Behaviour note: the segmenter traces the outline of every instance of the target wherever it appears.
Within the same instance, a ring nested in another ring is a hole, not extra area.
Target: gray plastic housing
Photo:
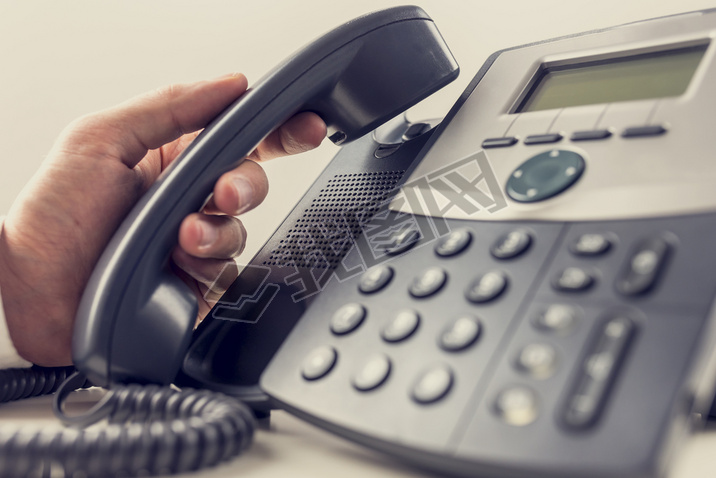
[[[187,214],[200,210],[221,175],[234,168],[274,129],[299,111],[315,111],[327,123],[330,139],[339,145],[359,138],[455,79],[460,69],[430,17],[418,7],[396,7],[370,14],[346,23],[310,44],[275,69],[215,119],[153,185],[121,224],[102,255],[89,281],[78,310],[73,341],[73,359],[77,368],[98,386],[109,386],[114,383],[171,383],[180,367],[191,338],[197,312],[196,300],[190,290],[170,269],[169,255],[176,243],[180,223]]]

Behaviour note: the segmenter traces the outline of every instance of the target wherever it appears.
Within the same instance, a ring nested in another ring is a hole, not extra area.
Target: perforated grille
[[[336,175],[318,194],[277,247],[263,264],[273,266],[291,266],[326,269],[336,267],[350,248],[353,238],[361,231],[361,225],[369,221],[385,201],[388,195],[395,187],[405,171],[368,172]]]

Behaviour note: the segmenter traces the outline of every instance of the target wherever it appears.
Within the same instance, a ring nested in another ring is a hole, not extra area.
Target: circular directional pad
[[[581,176],[585,168],[584,158],[575,152],[555,149],[550,151],[538,154],[525,161],[511,174],[506,186],[507,194],[517,202],[535,202],[547,199],[560,193],[572,186]]]

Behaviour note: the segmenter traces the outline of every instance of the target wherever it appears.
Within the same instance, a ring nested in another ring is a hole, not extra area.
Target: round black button
[[[382,330],[381,333],[382,338],[388,342],[398,342],[406,339],[414,333],[419,326],[420,318],[419,314],[413,310],[408,309],[400,311]]]
[[[411,394],[413,399],[417,402],[423,404],[433,403],[445,397],[452,387],[453,381],[453,374],[451,369],[446,365],[436,365],[423,372],[413,386]]]
[[[481,332],[481,325],[478,319],[467,314],[466,316],[461,316],[451,322],[442,332],[439,338],[439,343],[440,347],[449,352],[454,352],[463,350],[474,344]]]
[[[391,362],[385,355],[377,354],[367,360],[359,370],[353,377],[352,382],[355,388],[361,391],[368,391],[376,388],[383,384],[390,374],[391,368]]]
[[[432,295],[438,292],[443,287],[447,280],[447,273],[442,269],[438,267],[432,267],[423,271],[419,276],[415,277],[409,287],[410,294],[417,298],[424,298]]]
[[[514,230],[502,236],[496,241],[492,245],[490,250],[492,255],[498,259],[509,259],[517,257],[527,251],[531,244],[532,240],[531,236],[527,231],[521,230]]]
[[[483,303],[491,301],[497,298],[506,290],[508,282],[506,275],[500,271],[490,271],[474,280],[466,291],[466,298],[472,302],[477,303]]]
[[[585,160],[576,152],[555,149],[550,151],[535,155],[520,165],[512,174],[507,183],[506,189],[509,196],[517,202],[535,202],[547,199],[562,192],[571,186],[580,178],[585,168]]]
[[[470,243],[472,238],[472,235],[470,231],[466,229],[460,229],[453,231],[439,241],[435,248],[436,254],[443,257],[447,257],[456,255],[465,250]]]
[[[358,287],[360,291],[367,294],[376,292],[384,288],[391,280],[394,274],[392,267],[384,265],[374,267],[367,271],[361,276]]]
[[[332,332],[338,335],[343,335],[351,332],[357,328],[362,323],[366,316],[366,309],[362,305],[355,303],[350,303],[343,306],[336,311],[332,317],[330,323],[330,328]]]
[[[323,377],[331,371],[337,360],[337,352],[333,347],[327,346],[320,346],[309,353],[309,355],[303,360],[301,371],[303,377],[307,380],[316,380]]]

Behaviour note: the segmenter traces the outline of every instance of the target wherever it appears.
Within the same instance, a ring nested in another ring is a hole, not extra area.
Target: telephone
[[[382,11],[345,25],[291,59],[215,121],[130,215],[104,254],[82,301],[73,348],[77,367],[95,383],[156,382],[215,389],[240,398],[261,413],[277,406],[342,436],[443,473],[474,476],[663,476],[672,452],[692,423],[708,415],[716,377],[714,317],[716,208],[712,192],[716,171],[707,160],[716,91],[713,37],[716,33],[716,9],[656,19],[504,50],[491,55],[444,120],[409,123],[397,114],[453,79],[459,70],[428,16],[415,7]],[[191,330],[195,309],[187,293],[164,269],[181,218],[200,207],[218,176],[283,120],[303,109],[318,111],[329,124],[331,140],[346,145],[195,331]]]

